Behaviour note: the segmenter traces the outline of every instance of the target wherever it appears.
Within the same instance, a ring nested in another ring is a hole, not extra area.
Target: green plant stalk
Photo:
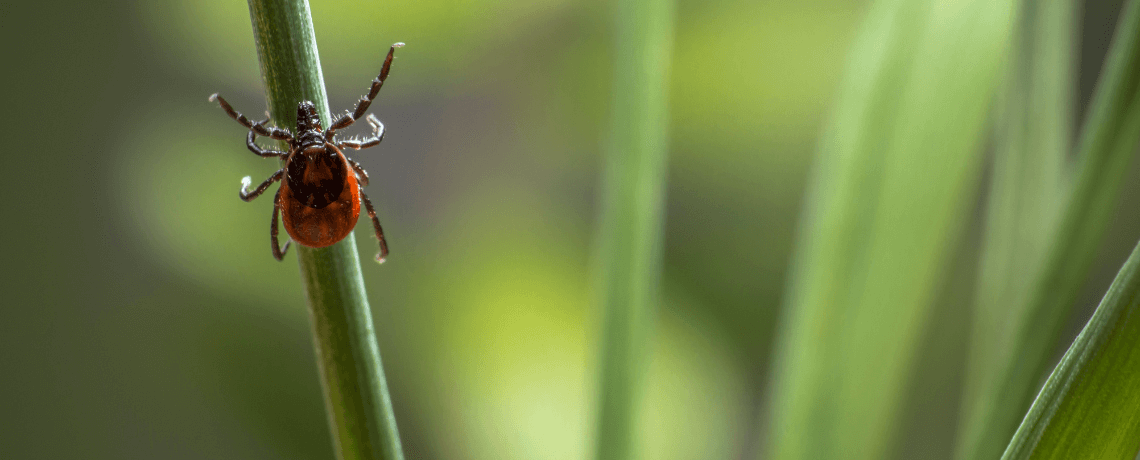
[[[1026,297],[1040,271],[1068,191],[1067,156],[1070,151],[1074,85],[1073,60],[1075,6],[1071,0],[1059,0],[1044,2],[1022,0],[1022,13],[1018,21],[1005,87],[997,111],[993,170],[986,208],[985,227],[973,319],[974,325],[962,404],[963,414],[980,411],[976,404],[983,389],[994,386],[1000,363],[1007,358],[1001,351],[1011,349],[1010,325],[1024,321]],[[981,436],[976,427],[959,430],[959,438]],[[996,458],[1000,444],[991,447],[979,458]]]
[[[1140,450],[1140,392],[1136,391],[1140,386],[1140,245],[1137,245],[1119,273],[1092,317],[1070,347],[1046,382],[1001,458],[1008,460],[1037,459],[1105,459],[1134,460]]]
[[[615,78],[613,89],[612,124],[606,148],[606,169],[604,174],[597,258],[597,292],[604,317],[601,357],[601,388],[596,451],[597,459],[635,459],[638,403],[641,398],[660,273],[667,149],[667,105],[668,79],[671,61],[674,13],[672,0],[621,0],[617,5]]]
[[[402,459],[403,455],[381,362],[353,233],[341,241],[327,248],[311,248],[293,245],[298,255],[302,281],[309,303],[321,380],[332,437],[338,459]],[[248,0],[271,117],[277,126],[295,127],[297,104],[306,99],[317,106],[323,125],[328,126],[330,117],[309,8],[307,0]]]
[[[996,458],[1009,440],[1030,403],[1041,377],[1046,373],[1065,320],[1071,312],[1080,289],[1089,271],[1119,195],[1129,165],[1140,142],[1140,7],[1135,0],[1130,0],[1125,6],[1078,144],[1079,162],[1075,182],[1044,260],[1043,268],[1030,289],[1021,322],[1013,325],[1007,333],[1012,336],[1009,349],[1003,350],[1002,362],[996,363],[990,385],[981,388],[972,402],[972,411],[964,415],[964,434],[960,439],[958,459]]]

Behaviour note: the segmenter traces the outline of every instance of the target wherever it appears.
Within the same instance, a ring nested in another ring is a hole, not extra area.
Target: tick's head
[[[297,132],[301,133],[314,130],[319,131],[323,130],[317,111],[313,103],[309,101],[303,101],[298,105],[297,122]]]

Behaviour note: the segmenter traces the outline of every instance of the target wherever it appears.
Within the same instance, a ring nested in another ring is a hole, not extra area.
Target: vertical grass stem
[[[673,0],[620,0],[617,6],[615,78],[613,89],[612,125],[606,148],[606,169],[603,181],[602,208],[598,247],[599,303],[604,313],[601,371],[602,377],[596,451],[597,459],[627,459],[635,457],[635,435],[637,403],[640,398],[660,270],[667,145],[667,96],[673,32]]]
[[[354,237],[350,233],[345,239],[329,247],[316,249],[296,245],[303,286],[309,303],[321,380],[336,456],[342,460],[367,459],[399,460],[403,456],[374,330]],[[308,2],[304,0],[249,0],[249,6],[268,103],[273,121],[277,126],[295,127],[297,103],[306,100],[313,102],[319,110],[323,126],[329,126],[330,117]],[[378,48],[377,57],[382,58],[387,48]]]

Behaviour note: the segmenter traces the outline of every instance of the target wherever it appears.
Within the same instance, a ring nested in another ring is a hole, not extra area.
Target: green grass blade
[[[1049,459],[1105,459],[1134,460],[1140,450],[1140,387],[1140,245],[1138,245],[1122,268],[1092,317],[1052,373],[1016,432],[1002,458],[1008,460]]]
[[[769,459],[882,459],[897,427],[900,398],[918,342],[972,203],[980,173],[981,145],[991,102],[1010,43],[1014,1],[968,0],[931,2],[923,0],[886,0],[875,2],[853,47],[833,122],[821,145],[795,257],[777,351],[769,441]]]
[[[984,237],[973,319],[974,323],[963,406],[965,412],[975,411],[982,389],[992,387],[1002,356],[998,351],[1011,349],[1008,326],[1024,320],[1026,297],[1041,267],[1066,195],[1065,164],[1071,141],[1073,79],[1074,5],[1071,0],[1040,2],[1022,0],[1022,14],[1018,21],[1005,89],[998,113],[992,183],[988,198]],[[960,431],[961,443],[976,443],[980,426]],[[1002,445],[994,444],[975,458],[994,458]]]
[[[354,238],[351,232],[345,239],[329,247],[316,249],[295,245],[313,323],[314,339],[331,431],[338,459],[402,459],[403,455],[381,362]],[[308,3],[304,0],[248,0],[271,116],[276,126],[295,127],[297,103],[308,99],[318,107],[323,125],[329,126],[329,112]],[[387,47],[376,49],[378,67]]]
[[[1073,187],[1044,260],[1043,267],[1025,298],[1027,302],[1020,313],[1021,321],[1010,326],[1005,333],[1010,336],[1009,346],[1001,350],[992,375],[985,377],[963,418],[963,434],[960,438],[958,459],[997,458],[1030,403],[1041,377],[1046,373],[1064,321],[1068,316],[1092,263],[1118,197],[1128,166],[1140,141],[1140,11],[1135,0],[1130,0],[1123,10],[1120,22],[1078,143],[1079,162]]]
[[[1014,313],[1013,302],[1030,287],[1035,275],[1025,267],[1038,267],[1052,235],[1047,231],[1055,224],[1063,194],[1063,167],[1070,147],[1072,76],[1072,3],[1068,1],[1026,3],[1015,40],[1017,52],[1012,54],[1006,88],[997,119],[994,168],[988,203],[975,318],[977,326],[975,346],[979,358],[992,356],[998,338],[1004,336],[997,327],[1005,324]]]
[[[622,0],[617,3],[615,79],[613,89],[612,124],[607,146],[598,250],[598,296],[604,318],[601,357],[601,387],[596,452],[598,459],[628,459],[636,457],[634,433],[638,403],[641,398],[653,309],[656,303],[660,266],[667,149],[667,89],[672,50],[674,12],[672,0]]]

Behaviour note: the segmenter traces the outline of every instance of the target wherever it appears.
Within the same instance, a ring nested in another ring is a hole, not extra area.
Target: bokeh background
[[[0,458],[331,458],[331,450],[295,256],[277,264],[269,251],[270,198],[246,204],[236,198],[241,176],[267,177],[277,166],[244,150],[244,131],[205,98],[218,91],[251,117],[266,109],[247,9],[244,1],[10,2],[0,7],[5,105],[0,241]],[[369,190],[394,251],[385,266],[365,264],[364,273],[405,450],[416,459],[578,459],[591,452],[599,319],[590,303],[589,262],[612,71],[612,7],[601,0],[370,1],[312,2],[312,11],[331,108],[345,109],[365,91],[390,43],[405,42],[373,110],[389,129],[382,146],[354,155],[373,176]],[[761,450],[771,345],[807,175],[850,43],[870,2],[863,0],[682,0],[677,3],[664,275],[641,440],[648,459],[751,458]],[[952,284],[963,300],[935,311],[906,398],[906,422],[892,451],[898,457],[946,458],[954,438],[977,242],[969,238]],[[1114,28],[1119,0],[1091,1],[1082,8],[1078,105],[1083,113]],[[1114,222],[1069,334],[1074,335],[1140,235],[1140,214],[1120,211]],[[360,224],[357,237],[365,260],[375,252],[370,226]],[[1140,200],[1140,182],[1127,185],[1123,204]]]

